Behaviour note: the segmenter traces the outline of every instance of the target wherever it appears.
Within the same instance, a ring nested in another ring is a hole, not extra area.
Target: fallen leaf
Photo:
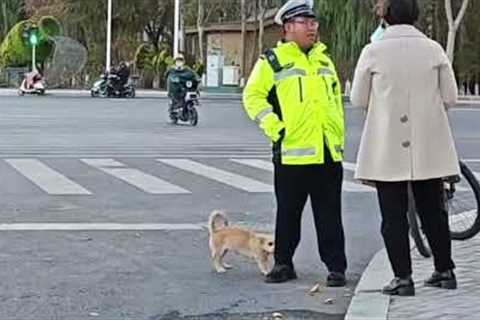
[[[321,287],[320,283],[315,284],[309,291],[309,294],[311,295],[315,295],[314,294],[321,291]]]

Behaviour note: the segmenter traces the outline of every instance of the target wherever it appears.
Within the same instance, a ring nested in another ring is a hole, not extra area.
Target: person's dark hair
[[[379,15],[382,16],[389,25],[407,24],[412,25],[418,20],[420,13],[419,5],[417,0],[380,0],[377,5],[380,9]]]

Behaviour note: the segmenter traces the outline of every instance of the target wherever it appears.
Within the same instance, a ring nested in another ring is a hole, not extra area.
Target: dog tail
[[[219,210],[215,210],[210,214],[208,227],[210,233],[213,233],[224,227],[228,226],[228,221],[226,216],[225,213]]]

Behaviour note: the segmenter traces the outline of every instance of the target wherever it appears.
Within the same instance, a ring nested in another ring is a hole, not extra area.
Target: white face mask
[[[376,42],[382,39],[386,29],[383,23],[383,21],[372,34],[370,38],[371,42]]]
[[[177,68],[180,68],[184,66],[184,62],[182,61],[176,61],[175,64]]]

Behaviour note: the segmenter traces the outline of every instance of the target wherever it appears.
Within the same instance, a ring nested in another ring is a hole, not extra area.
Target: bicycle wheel
[[[407,217],[410,229],[410,233],[414,241],[416,247],[418,251],[423,257],[427,258],[431,256],[431,251],[427,243],[424,239],[422,235],[421,228],[421,224],[416,210],[415,201],[413,195],[413,193],[410,182],[408,185],[408,208]]]
[[[462,162],[460,162],[461,178],[458,183],[446,183],[445,193],[446,197],[446,203],[449,216],[449,221],[451,233],[451,238],[457,240],[466,240],[476,235],[480,230],[480,219],[479,215],[480,197],[480,186],[478,181],[472,171]]]

